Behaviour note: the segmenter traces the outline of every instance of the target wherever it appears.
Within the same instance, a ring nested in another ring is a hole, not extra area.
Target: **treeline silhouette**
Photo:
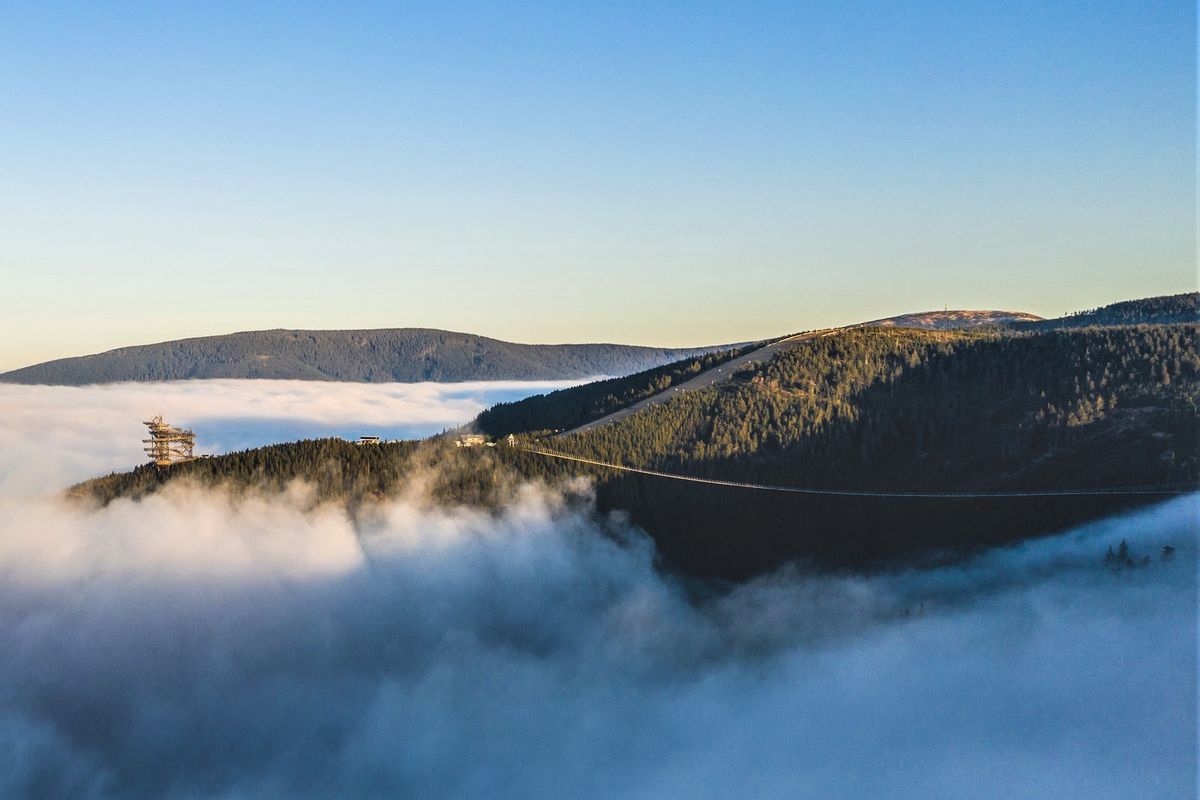
[[[1009,325],[1019,330],[1042,330],[1122,325],[1194,323],[1200,322],[1200,292],[1192,292],[1179,294],[1124,301],[1093,309],[1075,312],[1060,318],[1033,322],[1016,322]]]

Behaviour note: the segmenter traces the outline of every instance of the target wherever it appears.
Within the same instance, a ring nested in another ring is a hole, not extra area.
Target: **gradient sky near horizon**
[[[1122,299],[1191,290],[1195,287],[1196,11],[1190,2],[658,3],[8,3],[0,1],[0,369],[131,344],[249,329],[429,326],[470,331],[517,341],[610,341],[670,345],[735,341],[931,308],[1007,308],[1052,315]]]

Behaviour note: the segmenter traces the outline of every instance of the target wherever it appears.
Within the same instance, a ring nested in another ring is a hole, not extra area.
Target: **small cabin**
[[[365,436],[360,436],[356,443],[359,445],[376,445],[380,444],[382,440],[379,436],[371,435],[367,435]]]

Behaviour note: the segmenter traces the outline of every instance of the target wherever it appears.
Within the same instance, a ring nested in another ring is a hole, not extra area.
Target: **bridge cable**
[[[1116,487],[1093,489],[1067,489],[988,491],[928,491],[836,489],[826,488],[786,486],[733,481],[684,475],[622,465],[518,445],[515,449],[536,455],[626,472],[694,483],[766,491],[811,495],[880,498],[966,499],[1092,496],[1121,496],[1183,495],[1197,491],[1200,486],[1185,489],[1154,487],[1145,488],[1131,487]]]

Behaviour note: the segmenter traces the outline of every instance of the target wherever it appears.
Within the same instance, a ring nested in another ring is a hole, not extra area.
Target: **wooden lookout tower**
[[[185,430],[171,426],[164,422],[161,414],[143,423],[149,428],[150,438],[144,440],[145,450],[155,465],[161,469],[174,464],[194,460],[193,452],[195,435],[191,430]]]

